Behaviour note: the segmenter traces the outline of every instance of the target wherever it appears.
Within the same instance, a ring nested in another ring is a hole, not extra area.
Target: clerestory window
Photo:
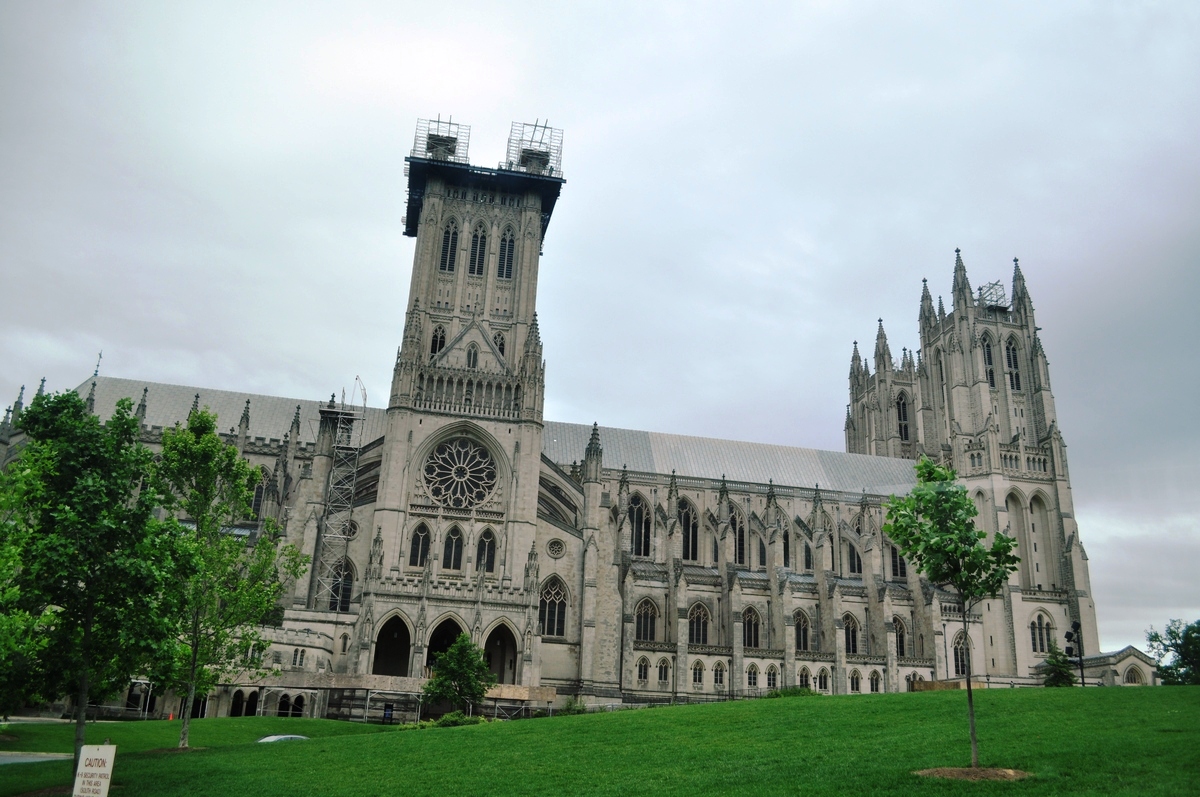
[[[508,280],[512,279],[513,275],[515,239],[515,235],[510,227],[504,231],[499,245],[497,276],[500,279]]]
[[[458,229],[456,223],[452,218],[447,224],[443,231],[441,255],[439,262],[439,271],[450,273],[455,270],[458,241]]]
[[[1014,340],[1009,340],[1006,344],[1005,350],[1010,389],[1015,392],[1021,391],[1021,382],[1019,368],[1019,351]]]
[[[472,235],[468,274],[472,276],[480,276],[484,274],[487,249],[487,234],[481,223],[475,229]]]

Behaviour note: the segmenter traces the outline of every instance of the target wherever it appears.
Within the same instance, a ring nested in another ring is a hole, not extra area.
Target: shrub
[[[437,727],[453,727],[480,724],[484,719],[480,716],[467,716],[461,711],[455,711],[444,715],[434,722]]]
[[[765,696],[767,698],[800,697],[812,696],[818,693],[806,687],[786,687],[786,688],[770,690]]]
[[[583,714],[587,712],[586,704],[579,701],[574,697],[569,697],[561,708],[556,711],[557,715],[572,715]]]

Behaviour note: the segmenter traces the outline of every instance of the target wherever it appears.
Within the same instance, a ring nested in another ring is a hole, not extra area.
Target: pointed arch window
[[[1010,389],[1015,392],[1021,391],[1021,382],[1019,368],[1019,350],[1015,341],[1011,339],[1007,341],[1005,348],[1006,364],[1008,373]]]
[[[821,668],[817,676],[817,689],[823,692],[828,691],[829,685],[829,676],[828,672],[825,668]]]
[[[760,648],[760,619],[756,609],[749,607],[743,611],[743,648]]]
[[[956,676],[966,676],[969,664],[969,646],[965,639],[963,632],[960,631],[956,637],[953,644],[953,654],[954,672]]]
[[[447,224],[443,232],[441,254],[439,262],[439,271],[450,273],[455,270],[458,241],[458,229],[456,223],[452,218]]]
[[[482,276],[485,272],[485,265],[487,250],[487,236],[484,228],[482,224],[476,226],[472,235],[468,274],[472,276]]]
[[[539,623],[542,635],[546,636],[561,637],[565,636],[565,618],[567,605],[565,585],[555,576],[543,588],[541,595],[539,607]]]
[[[859,624],[853,615],[848,614],[843,617],[844,630],[845,652],[848,654],[856,654],[860,651],[858,650],[859,634]]]
[[[429,531],[425,524],[420,524],[416,529],[413,534],[410,547],[409,567],[424,567],[428,556],[429,546]]]
[[[466,354],[466,364],[469,369],[474,369],[478,367],[479,353],[478,347],[473,343],[468,346]]]
[[[861,692],[861,676],[858,670],[851,671],[850,680],[850,691],[853,693],[857,693]]]
[[[1039,613],[1030,625],[1032,650],[1035,653],[1046,653],[1053,642],[1052,628],[1048,620],[1043,614]]]
[[[730,514],[730,526],[734,533],[736,542],[736,563],[740,565],[747,565],[746,536],[745,523],[737,511],[733,510]]]
[[[902,392],[897,399],[896,406],[898,429],[898,433],[901,440],[905,442],[909,441],[908,403],[905,395]]]
[[[689,644],[696,645],[707,645],[709,637],[708,633],[710,618],[707,608],[701,604],[695,604],[689,612]]]
[[[807,689],[811,688],[811,674],[807,667],[802,667],[797,678],[797,685],[801,688]]]
[[[647,557],[651,556],[651,513],[648,505],[639,494],[635,494],[630,498],[629,511],[629,518],[631,529],[632,554],[636,556]]]
[[[695,508],[687,500],[681,500],[679,504],[678,518],[682,536],[683,560],[688,561],[698,561],[700,557],[699,546],[699,526],[697,514]]]
[[[660,660],[657,666],[658,678],[660,686],[669,684],[670,678],[670,672],[671,668],[668,660],[664,658]]]
[[[463,543],[462,533],[457,527],[453,527],[446,537],[444,547],[442,563],[442,568],[453,570],[461,570]]]
[[[767,555],[765,543],[762,538],[756,536],[758,552],[758,566],[761,568],[765,568],[767,564]]]
[[[852,575],[857,575],[861,576],[863,571],[862,559],[856,548],[852,544],[847,544],[847,554],[848,572]]]
[[[790,533],[784,533],[782,537],[783,547],[783,560],[784,567],[791,567],[790,556]]]
[[[496,548],[496,541],[493,533],[490,529],[485,531],[479,539],[477,547],[476,566],[477,571],[481,571],[489,573],[494,573]]]
[[[640,641],[656,641],[656,621],[659,613],[653,601],[647,598],[641,601],[637,606],[635,612],[635,640]]]
[[[794,617],[795,633],[795,649],[798,651],[808,651],[810,642],[810,624],[807,615],[802,611],[797,611]]]
[[[725,682],[725,671],[726,669],[724,663],[718,661],[713,668],[713,681],[714,687],[723,687]]]
[[[812,548],[806,541],[804,544],[804,569],[810,571],[814,569]]]
[[[444,349],[446,342],[446,332],[444,327],[439,324],[434,329],[431,337],[430,352],[431,357],[436,355]]]
[[[878,671],[873,671],[869,677],[870,687],[870,693],[879,693],[881,685],[881,677]]]
[[[893,625],[895,630],[896,644],[896,656],[902,658],[907,656],[906,633],[905,627],[902,621],[899,617],[893,617]]]
[[[503,332],[497,331],[493,336],[493,343],[497,351],[502,358],[505,354],[505,347],[506,341]]]
[[[747,670],[747,688],[758,688],[758,669],[755,664],[751,664]]]
[[[907,569],[906,562],[896,546],[891,546],[891,555],[892,577],[895,579],[907,579]]]
[[[645,685],[648,681],[649,675],[650,664],[647,658],[643,657],[637,662],[637,679],[641,685]]]
[[[702,686],[704,681],[704,665],[702,661],[697,661],[691,666],[692,684],[697,687]]]
[[[353,573],[352,566],[348,560],[343,559],[332,567],[330,575],[331,588],[327,606],[330,611],[344,612],[349,611],[353,587]]]
[[[513,274],[515,239],[515,234],[511,228],[507,228],[503,234],[499,245],[497,276],[500,279],[508,280],[512,279]]]
[[[778,685],[778,669],[773,665],[769,665],[767,672],[767,689],[776,689]]]
[[[994,371],[993,354],[991,341],[989,337],[985,336],[982,345],[986,377],[990,388],[996,388]]]

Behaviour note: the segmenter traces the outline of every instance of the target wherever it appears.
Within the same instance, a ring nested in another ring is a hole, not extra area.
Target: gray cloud
[[[948,295],[954,247],[962,247],[973,284],[1011,277],[1011,257],[1020,255],[1050,359],[1080,517],[1111,530],[1089,545],[1106,646],[1131,641],[1130,632],[1196,606],[1185,581],[1159,579],[1148,592],[1105,570],[1135,566],[1126,549],[1161,551],[1194,570],[1198,429],[1188,421],[1200,383],[1193,344],[1200,332],[1194,297],[1200,294],[1200,11],[1188,2],[1105,8],[1087,5],[965,7],[872,5],[707,7],[684,4],[464,6],[451,13],[417,4],[35,4],[0,6],[0,287],[5,297],[0,397],[44,375],[55,390],[82,382],[102,348],[106,374],[315,398],[364,378],[374,404],[385,394],[402,322],[413,245],[399,234],[404,198],[403,163],[416,117],[450,113],[473,125],[472,160],[498,162],[511,119],[546,118],[566,130],[564,161],[568,182],[546,242],[539,303],[549,368],[547,414],[555,419],[840,449],[850,341],[871,345],[877,316],[885,319],[893,350],[915,346],[920,279]],[[1193,519],[1165,538],[1161,523],[1181,515]]]

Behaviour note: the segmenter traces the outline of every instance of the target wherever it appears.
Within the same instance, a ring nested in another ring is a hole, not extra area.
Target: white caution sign
[[[116,745],[84,745],[81,750],[79,764],[76,774],[72,797],[108,797],[116,749]]]

